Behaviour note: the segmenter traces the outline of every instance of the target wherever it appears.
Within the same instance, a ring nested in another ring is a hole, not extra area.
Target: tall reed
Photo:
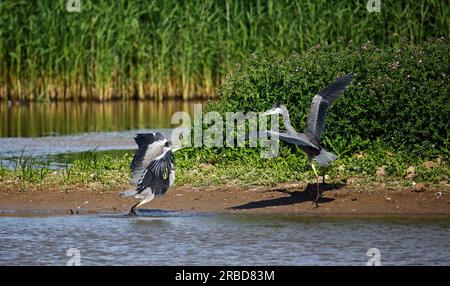
[[[380,46],[397,45],[405,38],[411,43],[419,43],[430,37],[447,37],[450,33],[450,8],[442,1],[382,1],[381,13],[369,13],[366,9],[366,0],[356,1],[321,0],[317,1],[261,0],[248,1],[228,0],[195,0],[189,1],[167,0],[140,1],[110,0],[81,0],[81,13],[70,13],[65,10],[67,0],[44,0],[40,1],[2,0],[0,6],[0,98],[23,100],[48,100],[89,99],[96,100],[144,98],[173,98],[214,97],[218,86],[230,72],[252,54],[270,53],[287,54],[295,50],[300,52],[321,42],[342,39],[359,43],[369,40]]]

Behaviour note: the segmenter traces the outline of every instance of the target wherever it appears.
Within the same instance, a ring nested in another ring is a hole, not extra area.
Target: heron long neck
[[[290,122],[290,118],[289,113],[283,113],[282,115],[284,120],[284,124],[286,129],[288,132],[289,133],[293,135],[297,135],[299,134],[292,126]]]

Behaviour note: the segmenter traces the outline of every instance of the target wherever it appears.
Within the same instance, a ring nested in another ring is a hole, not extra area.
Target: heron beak
[[[266,116],[270,115],[277,114],[279,113],[277,109],[271,109],[265,112],[261,113],[260,112],[260,116]]]

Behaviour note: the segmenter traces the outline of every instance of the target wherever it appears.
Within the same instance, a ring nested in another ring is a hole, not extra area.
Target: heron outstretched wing
[[[130,183],[137,185],[139,179],[142,175],[145,169],[150,163],[153,158],[154,160],[155,155],[151,155],[155,153],[154,151],[164,143],[163,141],[165,138],[163,134],[157,132],[155,133],[148,133],[138,134],[134,139],[138,146],[138,149],[135,154],[130,166],[132,173]]]
[[[311,140],[304,134],[296,134],[296,135],[284,132],[280,132],[272,130],[268,131],[262,131],[250,133],[249,137],[257,135],[255,134],[257,134],[259,138],[262,138],[263,136],[267,137],[271,136],[272,137],[277,137],[282,140],[288,143],[306,147],[310,147],[319,149],[320,147]]]
[[[320,140],[324,127],[326,114],[326,110],[335,102],[338,97],[342,95],[347,87],[350,83],[353,77],[352,72],[337,79],[336,81],[320,91],[320,93],[313,97],[309,115],[308,115],[306,132],[308,132],[315,136],[319,140]]]
[[[164,148],[164,152],[159,156],[152,161],[145,170],[137,185],[136,193],[138,194],[145,190],[145,189],[150,188],[152,193],[156,196],[164,194],[173,183],[174,182],[175,170],[174,158],[172,148]]]

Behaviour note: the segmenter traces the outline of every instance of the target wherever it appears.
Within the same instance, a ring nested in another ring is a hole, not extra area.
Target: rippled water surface
[[[379,248],[382,265],[450,265],[450,219],[391,219],[305,218],[293,216],[219,215],[203,215],[156,212],[150,212],[144,216],[131,218],[120,216],[5,217],[0,217],[0,265],[65,265],[70,258],[66,255],[69,248],[77,248],[80,252],[80,265],[276,265],[365,265],[370,258],[366,255],[369,248]]]

